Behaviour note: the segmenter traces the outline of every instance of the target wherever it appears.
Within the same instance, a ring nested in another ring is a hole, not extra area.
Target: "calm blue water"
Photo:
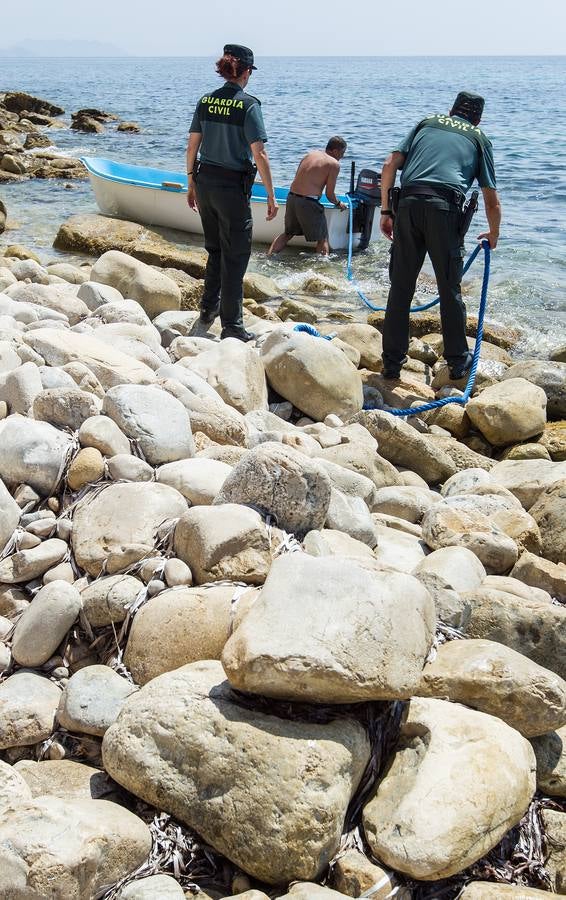
[[[436,111],[448,111],[458,89],[468,89],[483,94],[487,100],[482,127],[492,139],[504,216],[501,241],[493,262],[490,316],[501,322],[520,325],[525,331],[524,353],[542,353],[566,339],[566,105],[564,101],[566,57],[436,58],[312,58],[262,58],[248,88],[262,100],[273,170],[277,184],[289,185],[300,157],[335,133],[345,136],[349,145],[339,188],[347,190],[350,159],[361,165],[379,169],[390,148],[422,117]],[[0,90],[22,89],[64,106],[67,117],[79,107],[96,106],[141,124],[141,135],[116,134],[82,135],[66,129],[52,132],[57,145],[75,155],[86,153],[183,170],[188,123],[198,96],[219,83],[210,58],[133,58],[125,59],[76,59],[0,60]],[[50,246],[60,223],[72,213],[96,210],[87,182],[66,190],[63,183],[34,181],[0,188],[16,227],[1,238],[38,247],[44,256],[53,256]],[[299,290],[306,273],[322,272],[344,284],[344,293],[335,304],[362,319],[366,313],[341,279],[344,259],[338,254],[327,264],[308,254],[289,251],[276,261],[267,261],[261,248],[255,252],[251,267],[272,275],[288,290]],[[387,289],[387,248],[384,239],[356,259],[356,270],[363,287],[379,301]],[[476,309],[480,268],[472,270],[468,306]],[[478,216],[470,235],[484,229],[483,216]]]

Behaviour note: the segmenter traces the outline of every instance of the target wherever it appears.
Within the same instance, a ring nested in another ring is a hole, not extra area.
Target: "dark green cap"
[[[254,65],[254,55],[251,49],[241,45],[233,44],[228,44],[224,46],[223,53],[230,55],[241,61],[247,68],[256,69],[258,68]]]
[[[485,102],[484,98],[479,95],[461,90],[458,94],[452,108],[452,113],[463,117],[471,121],[479,121],[483,113]]]

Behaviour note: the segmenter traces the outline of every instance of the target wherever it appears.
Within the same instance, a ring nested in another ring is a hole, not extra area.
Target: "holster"
[[[388,199],[389,209],[391,209],[393,216],[396,216],[398,209],[401,190],[400,187],[391,187],[388,192]]]
[[[192,179],[195,184],[197,180],[200,167],[201,163],[197,158],[194,163],[192,173]]]
[[[243,186],[244,194],[249,197],[251,195],[253,187],[257,173],[257,166],[249,162],[247,167],[243,174]]]
[[[477,190],[472,192],[469,200],[463,206],[461,214],[460,230],[459,232],[462,239],[464,238],[469,228],[474,215],[478,208],[478,199],[479,193]]]

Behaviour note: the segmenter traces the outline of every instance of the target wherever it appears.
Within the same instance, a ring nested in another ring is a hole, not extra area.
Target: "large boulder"
[[[356,561],[337,557],[313,557],[306,555],[288,554],[275,560],[260,596],[228,642],[222,655],[222,662],[231,684],[241,690],[284,699],[297,699],[310,702],[337,703],[409,697],[418,681],[433,638],[435,623],[434,603],[425,588],[411,576],[389,572],[370,572]]]
[[[62,897],[85,900],[101,895],[102,891],[134,870],[145,861],[151,847],[151,835],[148,827],[142,820],[118,804],[103,800],[65,800],[47,796],[14,804],[4,810],[0,825],[0,895],[5,897],[28,898]]]
[[[425,666],[420,684],[414,693],[418,696],[446,699],[461,703],[502,719],[526,737],[540,735],[566,724],[566,682],[554,673],[540,666],[508,647],[491,640],[453,640],[440,647],[434,660]]]
[[[418,880],[432,881],[450,876],[465,869],[494,847],[509,829],[518,823],[528,807],[535,790],[535,762],[533,750],[527,740],[499,719],[443,700],[413,699],[406,709],[396,753],[377,787],[376,794],[365,807],[363,817],[364,831],[372,852],[383,863]]]
[[[222,505],[193,507],[180,518],[175,529],[174,546],[176,555],[189,566],[198,584],[215,581],[231,580],[254,584],[263,584],[270,567],[272,558],[270,535],[262,517],[257,511],[238,504],[220,504]]]
[[[40,328],[27,332],[24,336],[24,341],[34,350],[42,356],[50,366],[64,366],[69,363],[80,362],[93,372],[105,389],[120,384],[149,384],[155,382],[155,374],[151,368],[133,357],[96,338],[94,334],[50,328]]]
[[[203,378],[219,395],[225,403],[244,414],[259,409],[267,409],[267,389],[264,370],[257,352],[247,344],[232,338],[228,338],[215,345],[211,343],[211,348],[185,361],[189,369]]]
[[[511,573],[513,577],[534,588],[540,588],[562,603],[566,602],[566,564],[553,562],[540,557],[531,552],[525,551],[521,555]]]
[[[541,359],[534,359],[521,361],[511,366],[503,376],[503,380],[520,378],[525,379],[543,390],[547,398],[547,413],[550,418],[559,419],[566,417],[566,362],[553,361]]]
[[[434,550],[448,546],[464,547],[474,552],[489,574],[504,574],[510,571],[519,556],[516,542],[511,538],[494,523],[491,517],[481,512],[468,511],[450,505],[449,500],[435,504],[425,514],[422,521],[423,540]]]
[[[230,632],[232,624],[232,602],[238,591],[237,585],[232,584],[198,588],[178,587],[162,592],[148,601],[136,614],[130,630],[124,660],[136,683],[142,685],[159,675],[196,661],[219,659]]]
[[[345,717],[323,724],[280,718],[237,703],[217,661],[190,664],[155,678],[129,699],[115,724],[110,727],[103,738],[103,762],[110,775],[129,791],[197,830],[204,840],[251,875],[272,885],[315,878],[325,869],[338,847],[348,804],[358,786],[371,753],[365,731],[358,723]]]
[[[524,508],[528,511],[545,489],[566,477],[566,462],[554,462],[547,460],[538,459],[534,460],[505,460],[496,464],[490,472],[491,481],[508,489],[519,499]]]
[[[509,378],[508,380],[489,386],[467,403],[466,411],[472,423],[486,438],[493,446],[501,446],[526,440],[542,432],[546,422],[546,395],[544,391],[524,378]]]
[[[125,298],[137,300],[151,319],[165,311],[180,308],[181,296],[180,290],[173,280],[145,263],[117,250],[110,250],[103,254],[91,269],[90,280],[115,287]]]
[[[543,492],[535,503],[530,509],[530,514],[535,520],[540,530],[542,546],[542,553],[544,557],[556,563],[566,563],[566,477]]]
[[[273,517],[278,526],[286,531],[303,535],[310,530],[322,528],[328,513],[331,495],[331,484],[329,476],[319,464],[289,447],[273,442],[267,442],[250,451],[234,467],[226,479],[215,501],[216,504],[229,503],[251,504]]]
[[[40,391],[33,399],[33,417],[39,421],[45,421],[59,428],[67,428],[73,431],[78,430],[86,419],[98,415],[100,403],[91,393],[75,388],[58,387]]]
[[[130,385],[117,385],[109,390],[104,399],[102,411],[117,424],[121,431],[131,440],[137,441],[147,461],[152,465],[159,465],[194,456],[194,445],[189,416],[184,406],[173,396],[160,388],[150,385]]]
[[[72,544],[77,564],[93,576],[98,576],[105,568],[106,574],[114,574],[153,552],[160,527],[169,520],[178,519],[187,509],[187,502],[176,490],[166,485],[144,482],[109,485],[93,498],[85,497],[76,508],[73,521]]]
[[[353,365],[340,350],[321,338],[315,338],[303,333],[279,329],[272,332],[262,345],[261,352],[267,378],[274,390],[313,419],[320,421],[333,412],[343,418],[359,413],[363,404],[363,394],[361,378]]]
[[[26,484],[43,496],[48,496],[53,493],[64,472],[66,462],[71,452],[72,444],[70,436],[58,430],[48,423],[34,421],[18,415],[12,415],[0,422],[0,478],[10,486],[15,486],[21,483]]]
[[[547,669],[566,679],[566,607],[534,599],[530,600],[502,591],[482,587],[463,596],[471,603],[471,611],[466,631],[469,637],[499,642],[515,650]]]
[[[356,416],[355,420],[367,428],[370,433],[378,442],[380,455],[395,465],[405,467],[417,473],[429,484],[436,484],[444,481],[456,472],[457,468],[446,453],[405,421],[386,412],[378,410],[364,411]]]

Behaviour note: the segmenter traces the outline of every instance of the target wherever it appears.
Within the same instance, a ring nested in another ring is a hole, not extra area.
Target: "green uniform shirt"
[[[245,92],[235,83],[227,82],[223,87],[202,97],[198,102],[191,124],[190,133],[201,133],[200,161],[206,163],[238,171],[247,171],[253,158],[249,144],[259,141],[267,142],[267,137],[259,100]]]
[[[496,181],[491,141],[480,130],[459,116],[436,115],[428,118],[414,127],[396,150],[406,156],[401,175],[401,186],[417,181],[423,181],[446,185],[457,188],[466,194],[476,178],[481,187],[496,188]],[[478,149],[478,141],[481,145],[481,153]]]

